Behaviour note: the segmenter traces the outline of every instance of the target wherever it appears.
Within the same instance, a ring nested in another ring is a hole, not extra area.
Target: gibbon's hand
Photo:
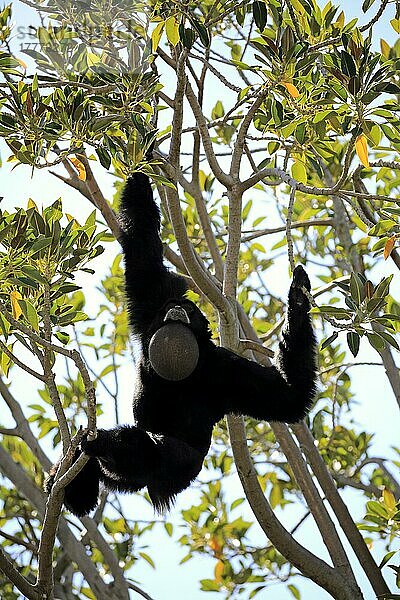
[[[311,286],[309,278],[306,272],[302,266],[298,265],[293,272],[293,277],[291,286],[289,292],[289,306],[293,309],[300,308],[304,309],[308,312],[310,308],[310,301],[304,293],[302,289],[303,287],[310,292]]]

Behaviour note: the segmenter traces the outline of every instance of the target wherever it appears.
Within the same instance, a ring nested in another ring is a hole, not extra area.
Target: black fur
[[[241,357],[227,349],[215,346],[211,339],[207,320],[197,306],[184,297],[188,285],[183,278],[169,271],[163,263],[162,246],[159,236],[160,212],[154,201],[148,176],[137,172],[128,181],[123,193],[120,212],[121,242],[125,259],[126,291],[131,328],[142,346],[142,357],[138,365],[138,382],[133,401],[134,426],[119,426],[109,431],[99,430],[97,440],[81,443],[82,450],[92,458],[75,480],[66,488],[65,505],[76,515],[87,514],[97,504],[98,478],[108,489],[124,492],[134,492],[146,486],[155,508],[159,511],[169,507],[178,493],[187,487],[199,472],[210,445],[213,426],[227,413],[245,414],[261,420],[292,422],[300,421],[310,408],[315,392],[315,340],[309,315],[309,302],[301,288],[311,289],[308,277],[301,265],[295,269],[289,295],[287,317],[275,366],[265,367]],[[187,379],[175,382],[162,379],[152,370],[148,358],[148,346],[152,335],[162,325],[167,309],[177,304],[184,307],[190,319],[190,326],[198,341],[200,354],[197,368]]]

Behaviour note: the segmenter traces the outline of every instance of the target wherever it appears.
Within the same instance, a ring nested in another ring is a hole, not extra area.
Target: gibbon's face
[[[158,314],[154,324],[155,325],[154,329],[158,329],[169,322],[179,322],[188,327],[193,332],[197,339],[210,339],[210,334],[208,326],[208,322],[206,318],[197,306],[189,300],[180,298],[181,299],[172,299],[167,302]]]

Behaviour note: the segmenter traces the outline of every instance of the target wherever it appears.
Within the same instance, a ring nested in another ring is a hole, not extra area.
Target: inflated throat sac
[[[159,376],[167,380],[174,381],[180,381],[190,376],[196,368],[199,357],[199,347],[195,336],[189,328],[178,322],[171,322],[164,325],[152,336],[149,346],[149,359],[152,367]]]

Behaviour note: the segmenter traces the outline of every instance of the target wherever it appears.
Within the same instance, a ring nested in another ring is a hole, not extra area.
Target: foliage
[[[213,336],[249,352],[246,342],[228,337],[223,302],[239,300],[240,337],[253,337],[274,350],[278,342],[285,300],[281,298],[289,258],[310,265],[314,285],[312,311],[320,329],[320,386],[315,407],[308,420],[316,448],[339,488],[352,489],[368,513],[359,529],[386,546],[380,565],[368,573],[377,593],[390,597],[379,578],[379,568],[399,574],[397,557],[399,483],[390,471],[391,457],[375,457],[374,426],[353,420],[355,402],[366,403],[374,399],[355,397],[351,380],[383,367],[399,404],[399,373],[392,358],[399,348],[396,334],[400,331],[398,289],[400,211],[398,207],[400,128],[398,104],[400,41],[376,40],[375,23],[388,21],[385,1],[367,0],[360,4],[364,18],[348,20],[339,6],[314,0],[198,2],[99,0],[43,0],[35,3],[44,18],[18,50],[15,44],[12,3],[0,10],[0,148],[9,168],[42,170],[43,182],[56,175],[97,209],[81,224],[80,214],[64,214],[61,199],[42,209],[30,198],[25,208],[0,212],[0,392],[17,426],[10,426],[9,412],[2,414],[0,465],[5,476],[0,485],[2,546],[31,582],[38,574],[38,541],[50,531],[43,523],[44,499],[39,491],[54,449],[62,450],[63,414],[72,435],[103,413],[120,422],[123,368],[131,364],[135,346],[129,338],[123,291],[121,256],[110,245],[99,262],[103,244],[119,233],[115,214],[123,179],[134,170],[146,171],[158,187],[163,217],[161,232],[168,260],[195,280],[191,293],[212,322]],[[109,598],[128,598],[128,588],[119,595],[104,581],[132,581],[138,561],[155,564],[146,544],[152,536],[165,534],[186,550],[182,562],[206,556],[210,567],[201,571],[199,589],[235,597],[240,594],[252,597],[276,582],[285,584],[288,595],[299,599],[302,587],[292,578],[300,571],[287,556],[283,537],[268,541],[253,534],[260,517],[256,510],[249,520],[243,493],[228,486],[236,469],[225,421],[218,425],[194,503],[158,523],[135,520],[125,504],[111,494],[102,504],[91,529],[75,521]],[[287,504],[296,508],[297,526],[314,516],[329,551],[333,542],[317,519],[321,506],[302,507],[302,496],[312,485],[293,458],[283,452],[278,433],[267,424],[246,420],[246,432],[257,480],[268,504],[285,518]],[[58,597],[96,597],[94,575],[68,536],[74,526],[62,519],[53,557],[59,577]],[[115,195],[106,199],[99,185],[103,170],[115,174]],[[25,378],[40,375],[27,402],[16,385],[23,370]],[[0,578],[1,596],[9,600],[19,597],[8,578]],[[187,99],[178,98],[180,60],[187,78],[182,87]],[[393,32],[400,33],[399,3],[390,21]],[[93,416],[89,399],[93,384],[98,401]],[[95,298],[86,286],[89,277],[98,287]],[[173,205],[177,197],[185,232]],[[347,580],[338,594],[353,593]],[[179,110],[183,106],[184,126],[179,132]],[[96,273],[105,263],[111,265],[101,278]],[[338,496],[331,506],[340,515]],[[76,350],[87,369],[76,363]],[[6,461],[11,456],[18,470]]]

